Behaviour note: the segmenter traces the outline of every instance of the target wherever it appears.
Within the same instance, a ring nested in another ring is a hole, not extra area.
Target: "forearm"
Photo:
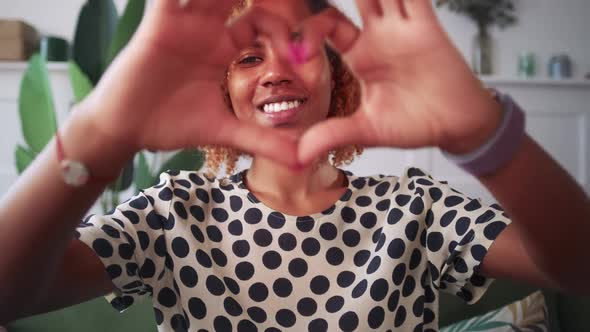
[[[514,222],[513,226],[518,228],[528,254],[538,267],[550,278],[559,284],[562,289],[579,290],[588,289],[587,276],[590,272],[590,251],[587,247],[590,236],[590,201],[584,191],[568,173],[539,146],[533,139],[526,135],[515,156],[507,165],[492,175],[479,178],[506,211]]]
[[[68,187],[61,178],[54,139],[47,146],[38,157],[19,178],[0,201],[0,308],[11,308],[10,312],[16,312],[39,301],[51,283],[59,266],[77,225],[102,192],[105,185],[91,184],[79,189]],[[102,172],[109,168],[114,171],[124,165],[125,159],[124,155],[111,159],[117,146],[105,146],[93,130],[91,123],[82,116],[72,116],[60,131],[64,147],[68,157],[86,162],[90,169],[98,169]],[[107,161],[108,165],[101,169],[97,162],[101,159]],[[0,313],[0,321],[4,320],[9,313]]]

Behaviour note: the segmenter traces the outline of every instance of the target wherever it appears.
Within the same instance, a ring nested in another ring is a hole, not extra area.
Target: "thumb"
[[[322,122],[312,127],[301,137],[299,146],[298,155],[301,164],[306,165],[327,152],[339,147],[350,145],[373,146],[378,144],[376,137],[372,134],[371,125],[359,109],[354,115],[344,118],[333,118]]]

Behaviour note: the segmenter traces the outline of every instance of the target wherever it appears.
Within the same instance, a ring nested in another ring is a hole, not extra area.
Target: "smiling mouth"
[[[270,115],[271,114],[278,114],[298,109],[298,108],[306,103],[308,99],[304,98],[302,99],[298,99],[286,100],[281,102],[269,103],[258,106],[258,110]]]

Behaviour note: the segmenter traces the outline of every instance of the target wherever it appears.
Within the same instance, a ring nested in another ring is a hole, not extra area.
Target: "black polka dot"
[[[298,217],[296,221],[296,225],[299,231],[304,232],[310,232],[314,227],[315,221],[313,218],[309,217]]]
[[[237,326],[237,331],[240,332],[256,332],[259,330],[258,329],[254,323],[248,320],[244,319],[242,321],[241,319]]]
[[[474,259],[481,262],[486,254],[487,253],[487,249],[483,246],[478,244],[471,247],[471,253]]]
[[[253,239],[256,244],[262,247],[266,247],[270,245],[272,242],[272,235],[268,230],[264,229],[259,229],[254,232]]]
[[[404,254],[405,250],[405,242],[401,239],[395,239],[390,242],[390,243],[387,251],[389,256],[394,259],[399,259]]]
[[[238,316],[242,314],[243,310],[241,306],[236,300],[231,297],[226,297],[223,304],[224,308],[228,314],[232,315],[233,316]]]
[[[140,276],[144,279],[148,279],[153,277],[154,276],[156,271],[156,267],[152,259],[146,258],[142,266],[141,267],[139,272]]]
[[[205,215],[203,210],[202,207],[195,205],[193,207],[192,205],[189,209],[190,214],[197,220],[201,222],[203,222],[205,219]]]
[[[361,196],[357,198],[355,202],[358,206],[362,207],[366,207],[370,205],[371,205],[372,201],[370,197],[366,196]]]
[[[337,278],[337,284],[342,288],[346,288],[353,284],[357,276],[352,272],[350,271],[344,271],[340,273],[339,274]]]
[[[207,226],[206,231],[207,234],[209,239],[213,242],[221,242],[223,237],[222,234],[221,230],[216,226],[214,225],[209,225],[211,226]]]
[[[243,202],[241,198],[237,196],[231,196],[230,199],[230,205],[231,209],[233,212],[237,212],[242,208]]]
[[[392,280],[396,286],[402,285],[401,284],[405,277],[406,271],[406,267],[405,263],[399,263],[394,269],[392,273]]]
[[[209,275],[206,280],[206,286],[210,293],[216,296],[224,295],[225,291],[225,286],[223,282],[217,277],[213,275]]]
[[[407,313],[406,314],[406,310],[404,306],[399,306],[395,315],[394,321],[394,325],[396,328],[399,327],[405,322]]]
[[[420,250],[416,248],[412,251],[412,252],[409,265],[410,270],[413,270],[419,266],[421,262],[422,258],[422,254]]]
[[[217,188],[212,188],[211,191],[211,196],[214,202],[218,203],[219,204],[223,203],[225,201],[225,197],[221,190]]]
[[[142,210],[146,209],[149,203],[146,197],[142,196],[141,196],[134,199],[129,202],[129,205],[135,209]]]
[[[339,326],[342,331],[353,331],[358,327],[359,321],[358,317],[356,313],[351,311],[348,311],[340,317],[339,322]]]
[[[235,272],[238,279],[243,280],[249,280],[254,274],[255,269],[252,263],[244,261],[239,263],[238,263],[235,268]]]
[[[267,319],[267,315],[265,311],[259,307],[254,306],[247,309],[248,314],[252,320],[258,323],[262,323],[266,321]]]
[[[170,308],[176,305],[177,299],[176,295],[173,290],[167,287],[165,287],[159,291],[157,298],[158,302],[162,305]]]
[[[354,287],[351,294],[353,298],[358,298],[364,294],[367,289],[368,285],[368,281],[365,279],[363,279]]]
[[[372,329],[376,329],[380,327],[383,323],[384,322],[385,312],[383,308],[379,306],[375,306],[369,313],[368,318],[368,324]]]
[[[279,238],[279,246],[280,248],[286,251],[290,251],[296,248],[297,246],[297,240],[293,234],[289,233],[283,233]]]
[[[260,222],[262,218],[262,212],[257,208],[250,208],[245,212],[244,217],[245,221],[249,224],[256,224]]]
[[[433,201],[433,202],[437,202],[442,196],[442,192],[439,188],[433,187],[434,188],[430,188],[428,192]]]
[[[405,234],[408,240],[412,242],[414,242],[416,239],[419,228],[419,224],[417,220],[413,220],[406,225],[405,230]]]
[[[140,220],[139,216],[136,212],[129,210],[127,210],[122,212],[125,217],[133,224],[139,224]]]
[[[403,212],[400,210],[396,208],[393,208],[388,214],[387,221],[388,219],[388,224],[394,225],[395,224],[400,221],[403,216]]]
[[[344,298],[342,296],[336,295],[327,300],[325,307],[327,312],[332,313],[338,312],[343,306],[345,302]]]
[[[343,221],[347,223],[351,223],[355,221],[356,217],[356,213],[353,208],[348,207],[344,207],[341,211],[341,217]]]
[[[376,224],[377,220],[377,216],[372,212],[367,212],[363,214],[360,219],[360,223],[366,228],[369,229],[373,228]]]
[[[482,214],[475,220],[475,224],[481,224],[486,223],[492,220],[496,215],[496,213],[491,210],[487,210]]]
[[[403,194],[402,194],[395,196],[395,200],[397,204],[403,207],[404,206],[410,201],[411,197],[411,196]]]
[[[268,216],[267,221],[268,223],[271,228],[278,229],[282,228],[284,225],[286,220],[283,214],[282,214],[278,212],[273,212]]]
[[[324,332],[328,331],[328,324],[326,320],[321,318],[319,318],[312,320],[308,325],[308,332]]]
[[[232,331],[232,326],[231,321],[227,318],[223,316],[216,316],[214,320],[214,328],[216,332]]]
[[[375,194],[380,197],[384,196],[386,194],[390,187],[390,183],[388,182],[381,182],[375,189]]]
[[[264,266],[268,268],[269,269],[273,270],[277,268],[281,265],[282,260],[281,256],[278,252],[274,251],[269,251],[264,254],[262,259]]]
[[[377,210],[382,211],[386,211],[389,209],[391,202],[391,200],[390,199],[386,199],[381,201],[376,205]]]
[[[361,267],[366,264],[369,258],[370,258],[371,252],[367,250],[363,249],[363,250],[358,251],[355,255],[353,259],[354,263],[357,267]]]
[[[368,266],[367,269],[367,274],[372,274],[376,272],[380,266],[381,262],[381,257],[379,256],[375,256],[371,261]]]
[[[409,297],[414,291],[416,287],[416,282],[414,278],[410,275],[408,275],[403,283],[402,294],[403,297]]]
[[[268,296],[269,292],[267,287],[262,283],[258,282],[251,285],[248,291],[248,293],[251,299],[257,302],[262,302],[266,300]]]
[[[330,284],[329,279],[324,276],[316,276],[311,280],[310,284],[310,288],[313,293],[317,295],[321,295],[325,293],[329,290]]]
[[[219,222],[226,222],[229,216],[226,210],[221,208],[213,208],[211,214],[215,220]]]
[[[196,253],[196,258],[199,263],[204,267],[208,268],[212,267],[212,263],[211,259],[207,253],[200,249],[198,249]]]
[[[199,189],[196,189],[196,197],[201,201],[204,203],[208,204],[209,202],[209,193],[201,188],[197,188]]]
[[[184,238],[180,237],[176,237],[172,242],[172,248],[173,252],[177,257],[182,258],[188,256],[189,252],[189,245],[187,241]]]
[[[340,248],[336,247],[331,247],[333,248],[328,249],[326,253],[326,259],[328,263],[335,266],[339,265],[343,262],[344,258],[344,254],[342,250]]]
[[[304,259],[298,258],[294,258],[289,264],[288,269],[290,273],[293,277],[300,277],[304,276],[307,272],[308,268],[307,264]]]
[[[474,211],[482,207],[480,202],[478,200],[474,199],[472,199],[469,203],[465,205],[464,209],[469,212]]]
[[[187,201],[190,199],[190,195],[186,190],[180,189],[176,188],[178,189],[174,189],[173,192],[174,196],[178,197],[186,201]]]
[[[193,267],[187,266],[185,266],[181,268],[179,273],[181,281],[185,286],[191,288],[195,287],[198,281],[198,276],[196,271]]]
[[[433,252],[436,252],[440,250],[443,244],[444,239],[442,233],[438,232],[432,232],[427,235],[427,241],[428,249]]]
[[[292,327],[296,322],[296,318],[295,314],[291,311],[287,309],[281,309],[277,311],[275,318],[276,320],[281,326],[286,327]]]
[[[350,247],[354,247],[358,245],[360,241],[361,237],[360,233],[357,231],[353,229],[349,229],[344,232],[342,237],[344,244]]]
[[[94,250],[100,257],[107,258],[111,257],[113,254],[113,247],[107,240],[100,238],[93,240],[92,246]]]
[[[188,302],[188,305],[189,311],[193,317],[200,320],[206,317],[207,313],[206,304],[199,298],[192,297]]]
[[[299,313],[303,316],[310,316],[316,313],[317,309],[317,304],[315,300],[309,297],[307,297],[300,299],[297,303],[297,309]]]
[[[450,208],[456,206],[464,201],[464,200],[462,197],[454,195],[453,195],[445,198],[444,203],[445,206]]]
[[[389,284],[386,279],[381,278],[377,280],[372,283],[370,291],[371,298],[375,301],[378,302],[384,299],[387,294],[389,290]]]
[[[273,284],[273,290],[277,296],[282,297],[288,297],[292,292],[293,288],[292,284],[288,279],[284,278],[278,278]]]
[[[232,246],[232,250],[234,254],[238,257],[242,258],[246,257],[249,253],[250,251],[250,247],[249,243],[245,240],[239,240],[235,242],[234,242]]]
[[[467,231],[470,225],[471,221],[468,217],[462,217],[458,219],[455,225],[455,228],[457,235],[461,236],[465,234]]]
[[[491,223],[484,228],[484,233],[485,237],[489,240],[495,240],[500,233],[505,229],[506,225],[505,223],[498,221],[496,222]]]
[[[390,312],[394,312],[396,310],[399,303],[400,295],[400,291],[396,289],[390,295],[388,299],[388,309]]]
[[[309,256],[313,256],[317,255],[320,250],[320,243],[317,239],[313,238],[309,237],[311,238],[306,238],[302,243],[301,247],[303,252],[307,255]]]
[[[235,236],[239,236],[242,235],[243,231],[243,228],[241,222],[238,220],[234,220],[229,224],[228,229],[229,233]]]
[[[424,210],[424,203],[421,197],[415,197],[412,201],[411,205],[410,206],[410,212],[416,215],[420,215]]]
[[[237,295],[239,292],[239,286],[235,280],[231,278],[227,277],[223,277],[223,282],[224,280],[225,285],[230,292]]]
[[[337,235],[337,229],[335,225],[331,223],[327,222],[329,223],[325,223],[320,226],[320,235],[321,235],[323,239],[327,240],[327,241],[335,239]]]
[[[450,210],[443,214],[443,215],[440,222],[442,227],[446,227],[451,224],[451,223],[457,215],[457,210]]]
[[[213,260],[218,266],[223,267],[227,265],[227,258],[223,251],[218,248],[213,248],[211,251],[211,256]]]

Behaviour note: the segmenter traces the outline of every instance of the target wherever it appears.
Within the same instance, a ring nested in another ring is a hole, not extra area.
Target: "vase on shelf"
[[[493,72],[492,60],[493,50],[493,41],[491,36],[489,33],[488,26],[484,24],[478,24],[478,32],[473,40],[472,51],[472,68],[475,73],[481,75],[491,75]]]

